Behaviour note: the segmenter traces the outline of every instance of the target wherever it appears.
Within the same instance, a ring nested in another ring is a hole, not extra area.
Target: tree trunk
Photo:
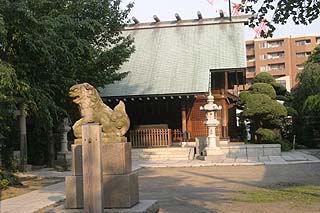
[[[49,130],[49,134],[48,141],[49,139],[48,143],[49,141],[48,148],[48,167],[54,167],[55,157],[55,147],[53,134],[52,130]]]

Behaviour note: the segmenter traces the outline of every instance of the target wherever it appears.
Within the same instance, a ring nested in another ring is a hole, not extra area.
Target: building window
[[[269,68],[266,64],[265,66],[261,66],[260,68],[260,72],[266,72],[270,69]]]
[[[254,44],[247,44],[246,46],[246,50],[249,51],[254,50]]]
[[[284,46],[284,40],[277,40],[275,41],[268,41],[268,47],[271,48],[279,47]]]
[[[255,61],[255,56],[247,56],[247,60],[248,62],[252,62]]]
[[[271,71],[278,70],[284,70],[285,68],[285,64],[283,63],[279,63],[277,64],[269,64],[269,67]]]
[[[266,42],[260,42],[259,44],[259,48],[262,49],[266,48]]]
[[[319,44],[320,44],[320,37],[317,37],[316,39],[316,43]]]
[[[255,73],[256,71],[255,67],[247,67],[247,72],[250,72]]]
[[[268,59],[285,58],[284,57],[284,52],[283,51],[281,52],[268,53]]]
[[[296,65],[296,66],[298,70],[303,70],[304,68],[303,64],[300,64]]]
[[[300,52],[296,53],[296,56],[299,58],[303,57],[307,57],[311,55],[311,52]]]
[[[263,54],[259,56],[260,58],[260,60],[264,60],[268,59],[268,56],[265,54]]]
[[[302,40],[298,40],[296,41],[296,45],[299,46],[307,45],[311,43],[311,39],[306,39]]]

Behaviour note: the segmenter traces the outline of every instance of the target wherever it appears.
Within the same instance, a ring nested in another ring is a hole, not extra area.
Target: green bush
[[[252,91],[254,93],[259,93],[267,95],[272,99],[275,99],[276,97],[276,92],[274,88],[269,84],[265,83],[256,83],[251,86],[250,91]]]
[[[14,175],[11,173],[4,171],[0,171],[0,189],[4,189],[8,187],[9,186],[21,185],[21,183],[18,177]]]
[[[265,72],[261,72],[252,79],[252,84],[259,83],[265,83],[269,84],[274,83],[276,82],[273,76],[269,73]]]
[[[292,150],[293,146],[292,147],[292,143],[291,143],[287,140],[278,140],[274,142],[281,145],[281,150],[283,151],[287,151]]]
[[[280,134],[272,130],[263,128],[259,128],[256,132],[258,138],[258,142],[261,143],[265,143],[280,144],[281,146],[281,150],[283,151],[287,151],[292,150],[292,143],[291,143],[287,140],[282,140]]]
[[[279,140],[279,135],[277,134],[272,130],[263,128],[259,128],[256,132],[257,138],[258,138],[257,142],[262,143],[275,143],[275,141]]]
[[[0,181],[0,189],[4,189],[8,187],[10,183],[8,179],[3,179],[1,180]]]

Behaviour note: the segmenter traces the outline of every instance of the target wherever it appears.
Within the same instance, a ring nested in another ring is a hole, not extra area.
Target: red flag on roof
[[[234,3],[232,3],[232,16],[239,16],[240,14],[240,4]]]
[[[256,32],[254,38],[260,38],[261,36],[261,34],[262,30],[265,34],[267,31],[266,20],[264,19],[260,22],[259,26],[255,27],[253,30]]]

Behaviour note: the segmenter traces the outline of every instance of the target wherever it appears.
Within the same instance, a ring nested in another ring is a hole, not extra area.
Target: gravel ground
[[[213,167],[183,168],[155,168],[141,169],[139,174],[140,190],[140,199],[154,199],[158,200],[161,208],[160,212],[180,213],[229,212],[302,212],[320,212],[320,202],[308,204],[304,203],[294,203],[290,201],[283,202],[263,203],[250,203],[234,201],[230,199],[231,196],[245,190],[258,190],[263,188],[276,187],[276,188],[297,185],[320,185],[320,163],[313,163],[309,164],[280,165],[260,166]]]

